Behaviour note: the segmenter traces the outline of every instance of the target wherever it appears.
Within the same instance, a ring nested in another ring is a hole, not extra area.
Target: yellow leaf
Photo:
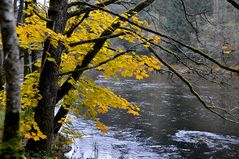
[[[41,139],[37,136],[34,136],[33,139],[35,141],[39,141]]]
[[[140,80],[143,79],[143,76],[139,74],[136,74],[135,78],[136,76],[136,79]]]
[[[55,63],[56,64],[57,64],[54,58],[52,58],[48,57],[47,60]]]
[[[103,133],[107,133],[108,131],[108,127],[103,123],[99,121],[96,121],[96,128],[97,128]]]

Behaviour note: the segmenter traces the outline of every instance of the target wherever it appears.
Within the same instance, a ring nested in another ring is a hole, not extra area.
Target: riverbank
[[[55,137],[55,141],[54,141],[52,154],[48,156],[41,156],[41,154],[31,154],[27,153],[24,155],[28,158],[27,159],[46,158],[47,159],[53,158],[64,159],[68,159],[63,155],[66,153],[70,151],[71,150],[71,146],[70,146],[66,143],[70,140],[64,136],[60,134]],[[0,110],[0,145],[1,145],[3,129],[4,119],[4,112]]]
[[[38,158],[47,159],[51,159],[55,158],[60,159],[66,159],[68,158],[63,155],[71,150],[71,146],[70,146],[66,143],[70,140],[68,138],[60,134],[56,136],[54,142],[52,146],[52,150],[51,154],[50,154],[47,156],[42,156],[42,154],[36,153],[32,153],[26,152],[26,154],[25,154],[27,159],[34,159]]]

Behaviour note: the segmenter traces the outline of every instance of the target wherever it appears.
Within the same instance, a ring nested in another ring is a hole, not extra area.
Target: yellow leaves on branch
[[[38,102],[41,98],[41,95],[39,93],[38,87],[39,73],[34,72],[34,73],[29,74],[26,76],[24,81],[21,86],[21,107],[23,110],[28,107],[36,107],[38,103]],[[1,91],[0,94],[0,102],[4,109],[6,102],[6,95],[5,91]]]
[[[96,121],[96,128],[97,128],[103,133],[107,133],[108,131],[108,127],[103,123],[99,121]]]
[[[115,60],[111,61],[106,64],[103,65],[97,68],[100,70],[103,70],[103,73],[105,77],[108,77],[115,76],[115,74],[118,74],[124,77],[130,77],[135,76],[135,78],[141,80],[141,79],[149,77],[148,71],[151,71],[160,69],[160,65],[158,60],[152,56],[140,55],[142,56],[136,55],[134,52],[133,54],[129,54],[123,55],[119,57]]]
[[[29,10],[25,11],[30,16],[25,19],[25,23],[17,26],[17,31],[20,47],[31,50],[42,50],[44,41],[49,38],[51,45],[57,48],[60,43],[64,44],[66,49],[62,54],[60,67],[62,72],[73,71],[77,65],[80,65],[86,54],[91,50],[94,43],[88,43],[72,46],[70,44],[81,41],[99,38],[103,31],[109,27],[113,22],[117,22],[121,20],[105,12],[98,10],[91,11],[88,18],[83,21],[74,31],[70,38],[46,28],[46,22],[33,13],[33,7],[29,7]],[[70,91],[64,98],[61,105],[70,110],[76,115],[81,115],[88,119],[96,119],[97,115],[107,113],[112,108],[123,109],[133,115],[139,115],[139,108],[126,100],[118,96],[108,89],[97,85],[92,81],[84,77],[78,81],[70,80],[75,89]],[[151,71],[160,69],[159,61],[152,56],[142,55],[137,55],[134,53],[123,55],[97,68],[103,71],[104,77],[108,77],[120,75],[124,77],[134,77],[139,80],[149,77],[148,71]],[[37,88],[38,88],[39,73],[34,73],[27,75],[24,82],[22,85],[22,105],[23,111],[21,132],[27,139],[31,138],[35,140],[43,139],[45,138],[34,121],[31,109],[36,106],[41,97]],[[114,33],[115,34],[123,32],[127,34],[119,37],[121,39],[131,43],[146,41],[136,34],[138,33],[157,44],[161,38],[155,36],[147,35],[139,28],[125,21],[120,23],[122,27],[128,28],[136,32],[137,33],[131,32],[121,29],[117,29]],[[89,66],[94,66],[116,55],[115,52],[107,48],[114,46],[108,39],[104,45],[90,64]],[[74,17],[68,20],[65,31],[69,30],[71,26],[78,23],[81,19],[83,15],[79,17]],[[140,25],[149,26],[146,21],[141,21],[138,17],[134,16],[130,20]],[[103,132],[107,132],[107,127],[102,123],[97,121],[95,126]],[[5,103],[4,92],[0,92],[0,102]],[[45,11],[38,8],[40,16],[46,17]],[[67,119],[63,118],[58,123],[65,124],[66,120]],[[55,62],[53,58],[49,55],[47,60]],[[150,43],[146,42],[144,47],[149,47]],[[63,76],[59,81],[59,83],[65,80]],[[78,8],[71,7],[71,12]],[[128,15],[124,15],[123,16],[128,17]],[[70,104],[72,107],[68,108]]]
[[[61,71],[64,72],[70,71],[74,70],[77,65],[81,59],[80,56],[81,58],[81,56],[76,53],[73,53],[69,54],[63,53],[61,59],[62,60],[61,63]],[[79,57],[77,57],[78,55]]]
[[[38,86],[39,80],[38,82],[40,74],[36,72],[32,72],[34,73],[29,74],[26,76],[24,81],[22,85],[21,86],[21,106],[23,109],[29,107],[36,107],[38,103],[38,101],[42,98],[40,94],[39,93]]]
[[[41,98],[41,96],[39,93],[38,87],[39,73],[36,72],[29,74],[26,76],[24,81],[21,86],[21,106],[22,110],[21,115],[20,132],[23,137],[27,139],[32,139],[36,141],[42,139],[46,139],[46,137],[40,130],[37,124],[34,120],[33,108],[37,106],[38,102]],[[4,108],[6,104],[6,95],[5,91],[1,91],[0,94],[0,106]]]
[[[62,118],[58,121],[58,123],[64,125],[62,124],[71,123],[71,116],[67,116]]]
[[[4,110],[5,112],[6,108],[6,93],[3,89],[3,91],[0,91],[0,110]]]
[[[46,135],[43,134],[40,130],[37,124],[34,120],[33,118],[27,118],[29,119],[21,120],[20,132],[23,136],[24,138],[29,139],[34,139],[32,140],[37,141],[41,139],[46,139]]]
[[[130,103],[126,100],[125,99],[120,97],[115,94],[110,90],[104,87],[96,85],[94,82],[89,79],[85,77],[78,81],[74,81],[73,79],[69,82],[74,86],[75,90],[70,93],[70,95],[65,97],[63,103],[67,101],[67,105],[69,101],[73,101],[73,103],[76,103],[75,106],[72,106],[71,110],[74,114],[78,116],[79,114],[83,116],[87,119],[94,119],[96,118],[98,114],[104,114],[108,112],[110,108],[124,109],[125,110],[129,113],[133,115],[139,115],[138,110],[139,112],[139,108],[137,106]],[[72,99],[72,94],[75,99],[76,100]]]
[[[63,106],[70,105],[71,105],[71,108],[67,107],[66,109],[68,109],[73,112],[76,117],[80,116],[85,118],[88,119],[92,119],[96,121],[96,128],[97,128],[103,133],[107,133],[108,129],[108,127],[103,123],[97,120],[97,115],[100,114],[104,114],[108,112],[111,108],[121,109],[125,110],[130,114],[136,116],[140,115],[139,114],[140,108],[136,105],[130,103],[126,100],[125,99],[118,96],[111,91],[111,90],[101,86],[96,85],[94,82],[89,79],[85,77],[84,77],[77,81],[71,80],[70,83],[74,86],[75,90],[71,90],[69,94],[65,97],[62,103]],[[63,118],[57,122],[61,123],[65,123],[65,118]]]
[[[37,106],[38,105],[38,101],[42,98],[40,94],[38,89],[39,79],[40,74],[36,72],[32,72],[34,73],[31,73],[26,76],[24,81],[21,86],[21,106],[22,110],[21,115],[21,119],[20,132],[23,136],[24,138],[28,139],[32,139],[36,141],[42,139],[46,139],[46,137],[40,130],[37,124],[34,119],[33,108]]]

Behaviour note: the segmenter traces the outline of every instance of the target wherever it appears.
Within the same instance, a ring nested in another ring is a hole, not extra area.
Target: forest
[[[95,158],[194,158],[235,158],[239,156],[237,148],[239,141],[238,127],[239,121],[239,90],[238,86],[239,60],[239,1],[233,0],[106,0],[0,0],[0,7],[0,145],[0,158],[6,159],[13,158]]]

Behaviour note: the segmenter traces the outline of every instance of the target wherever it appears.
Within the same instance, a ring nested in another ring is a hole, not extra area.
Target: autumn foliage
[[[38,61],[33,61],[39,69],[25,76],[21,86],[21,106],[22,110],[21,117],[21,126],[20,131],[23,138],[37,141],[48,137],[41,131],[34,119],[34,110],[38,103],[42,98],[38,88],[42,68],[47,61],[54,63],[59,68],[58,85],[60,88],[67,80],[73,87],[57,104],[71,112],[78,117],[82,117],[96,121],[96,127],[105,133],[109,128],[97,119],[97,115],[106,113],[111,109],[122,109],[135,116],[139,115],[140,108],[136,105],[132,104],[123,98],[117,95],[109,89],[98,85],[89,77],[84,72],[78,81],[71,77],[73,72],[81,71],[85,72],[91,70],[96,70],[102,73],[105,78],[133,77],[139,80],[149,77],[149,72],[160,69],[159,61],[153,56],[146,52],[142,55],[137,53],[136,47],[141,45],[147,48],[150,46],[150,41],[158,42],[161,39],[157,36],[151,36],[147,35],[147,39],[142,38],[144,32],[139,28],[118,17],[104,11],[96,9],[76,16],[68,17],[64,33],[58,33],[47,27],[47,22],[51,21],[47,16],[48,7],[41,4],[35,4],[31,3],[25,11],[26,17],[23,23],[18,24],[17,29],[18,40],[20,48],[27,50],[29,54],[38,53],[38,57],[42,56],[43,51],[45,51],[45,58],[39,58]],[[88,53],[93,50],[95,42],[101,40],[100,35],[115,24],[121,26],[113,29],[111,36],[106,35],[107,40],[87,66],[77,70],[77,66],[81,66]],[[51,53],[44,49],[45,40],[50,40],[50,45],[57,49],[60,46],[64,48],[61,54],[61,60],[58,62],[54,56],[53,58]],[[127,13],[120,15],[126,18],[137,24],[151,27],[145,21],[141,21],[136,15],[136,13]],[[116,44],[109,39],[116,38],[120,40],[131,44],[130,49]],[[1,107],[5,108],[5,93],[3,90],[0,94]],[[68,15],[80,9],[77,7],[70,7],[68,10]],[[66,116],[64,116],[57,122],[60,124],[66,124]],[[141,33],[139,37],[137,31]],[[107,11],[111,9],[106,7]]]

